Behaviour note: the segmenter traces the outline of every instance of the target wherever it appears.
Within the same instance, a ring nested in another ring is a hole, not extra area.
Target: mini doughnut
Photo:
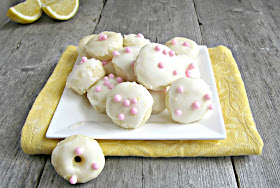
[[[124,41],[123,45],[124,47],[133,46],[137,46],[141,47],[145,46],[145,45],[150,43],[150,40],[149,39],[145,39],[143,35],[140,33],[136,35],[134,34],[124,35]]]
[[[82,60],[79,65],[75,65],[70,74],[68,75],[66,83],[66,87],[72,89],[79,94],[82,95],[93,85],[100,79],[105,76],[105,72],[101,62],[92,58],[92,59],[87,60],[87,58],[82,56]]]
[[[198,56],[199,52],[199,47],[196,42],[186,38],[180,37],[177,37],[173,38],[168,41],[164,44],[174,51],[177,55],[180,54],[184,54],[194,58]]]
[[[160,91],[149,90],[149,91],[153,98],[154,102],[152,108],[152,114],[160,113],[161,112],[165,110],[166,108],[165,100],[167,89],[166,90]]]
[[[106,112],[106,100],[107,96],[115,86],[123,81],[124,80],[120,77],[116,77],[112,74],[109,74],[109,76],[106,76],[102,79],[97,82],[94,86],[89,89],[87,93],[87,97],[91,104],[95,109],[95,110],[99,112],[104,113]]]
[[[147,121],[151,114],[153,102],[153,98],[146,88],[134,82],[123,82],[114,87],[107,97],[106,106],[106,111],[107,115],[111,118],[113,122],[121,127],[126,128],[138,128]]]
[[[175,55],[175,52],[170,49],[167,46],[155,43],[150,43],[145,46],[141,49],[137,58],[135,62],[134,69],[138,82],[144,85],[147,89],[156,90],[163,90],[168,86],[174,81],[181,77],[200,78],[199,68],[197,62],[190,58],[186,55]]]
[[[55,169],[58,174],[66,180],[73,184],[80,183],[84,183],[89,181],[95,178],[100,174],[103,169],[105,164],[105,160],[103,152],[101,148],[97,142],[93,139],[86,136],[78,135],[67,137],[67,138],[58,143],[52,153],[51,158],[51,162]]]
[[[193,79],[182,77],[171,84],[166,96],[166,105],[168,110],[171,115],[173,120],[180,123],[190,123],[202,119],[206,112],[214,109],[211,103],[211,99],[212,93],[210,90],[208,85],[201,79]]]
[[[114,66],[112,62],[112,60],[101,60],[101,62],[105,71],[106,75],[112,74],[116,75],[116,72]]]
[[[112,52],[115,50],[117,50],[123,47],[123,38],[121,34],[119,33],[105,31],[95,36],[88,41],[86,45],[86,51],[90,56],[100,60],[111,60],[113,57]]]
[[[94,34],[92,35],[86,36],[80,40],[78,44],[78,48],[77,50],[79,54],[80,57],[87,56],[85,57],[90,58],[90,56],[86,53],[86,49],[85,46],[88,41],[95,36],[97,35]]]
[[[117,51],[118,53],[113,57],[112,62],[115,68],[117,75],[123,78],[128,81],[135,81],[137,80],[134,72],[134,63],[138,55],[141,48],[142,47],[135,46],[131,46],[129,47],[125,47]]]

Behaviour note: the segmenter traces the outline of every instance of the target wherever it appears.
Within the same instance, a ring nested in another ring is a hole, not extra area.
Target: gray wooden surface
[[[8,20],[2,10],[7,10],[13,1],[1,1],[0,38],[0,136],[1,140],[0,145],[0,187],[73,187],[57,175],[50,163],[50,157],[41,155],[31,156],[24,154],[19,145],[21,129],[30,108],[38,94],[51,74],[61,54],[66,46],[72,44],[77,45],[80,38],[86,35],[106,30],[118,31],[124,34],[141,32],[152,41],[162,43],[174,36],[185,36],[210,47],[224,45],[231,49],[240,69],[256,124],[265,144],[262,155],[257,156],[207,158],[149,158],[127,157],[106,157],[106,166],[98,178],[86,184],[78,185],[80,187],[280,187],[280,156],[279,132],[280,117],[280,0],[234,0],[177,0],[171,2],[167,0],[155,1],[124,1],[81,0],[78,12],[73,19],[63,22],[55,21],[44,15],[34,24],[26,25],[21,25]]]

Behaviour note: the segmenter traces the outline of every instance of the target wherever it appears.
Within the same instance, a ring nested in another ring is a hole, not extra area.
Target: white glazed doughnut
[[[106,111],[107,115],[111,118],[113,122],[121,127],[126,128],[137,128],[143,124],[147,121],[151,114],[153,102],[153,98],[145,87],[134,82],[123,82],[114,87],[107,97],[106,106]]]
[[[97,59],[102,60],[111,60],[113,57],[112,52],[115,50],[117,50],[123,47],[123,38],[121,34],[119,33],[105,31],[95,36],[88,41],[86,45],[86,52],[91,56]]]
[[[80,57],[86,56],[87,58],[91,58],[90,57],[86,52],[86,48],[85,46],[88,41],[95,36],[97,35],[94,34],[92,35],[86,36],[81,39],[78,44],[78,48],[77,50],[79,54]]]
[[[91,104],[95,109],[95,110],[99,112],[104,113],[106,112],[106,100],[107,96],[115,86],[123,81],[124,80],[120,77],[118,77],[116,78],[113,74],[109,74],[109,76],[106,76],[102,79],[97,82],[94,86],[89,89],[87,93],[87,97],[89,100]]]
[[[79,65],[75,65],[73,69],[69,75],[68,75],[66,83],[66,87],[72,89],[79,94],[82,95],[93,85],[100,79],[105,76],[105,72],[101,62],[92,58],[92,59],[87,60],[87,58],[82,56],[82,60]]]
[[[115,68],[117,75],[123,78],[128,81],[135,81],[137,80],[134,72],[134,63],[138,55],[141,48],[142,47],[135,46],[131,46],[129,47],[125,47],[119,50],[114,52],[114,56],[112,60],[112,62]]]
[[[154,102],[152,108],[152,113],[154,114],[159,113],[165,110],[166,108],[165,100],[167,89],[166,90],[160,91],[149,90],[149,91],[153,98]]]
[[[166,97],[166,105],[168,110],[171,115],[173,120],[180,123],[190,123],[202,119],[205,114],[208,110],[213,110],[213,107],[211,103],[211,99],[212,93],[210,90],[208,85],[201,79],[193,79],[184,77],[179,79],[172,83],[170,87]]]
[[[149,39],[145,39],[143,35],[140,33],[136,35],[134,34],[124,35],[124,47],[133,46],[137,46],[141,47],[145,46],[145,45],[150,43],[150,40]]]
[[[103,169],[105,164],[105,160],[103,152],[101,148],[97,142],[93,139],[85,136],[79,135],[74,135],[67,138],[58,143],[56,147],[53,151],[51,157],[51,162],[55,169],[58,174],[66,180],[73,184],[80,183],[84,183],[89,181],[95,178],[100,174]]]
[[[177,55],[180,54],[184,54],[194,58],[198,56],[199,52],[199,47],[196,42],[186,38],[178,37],[174,37],[176,38],[173,38],[168,41],[167,41],[165,45],[169,47],[170,49],[174,50]]]
[[[138,82],[144,85],[147,89],[156,90],[163,90],[168,86],[174,81],[181,77],[186,77],[184,76],[195,78],[200,78],[199,68],[197,62],[190,58],[186,55],[182,55],[176,56],[174,51],[167,47],[167,46],[155,43],[150,43],[145,46],[141,49],[137,58],[135,62],[134,69]]]
[[[112,74],[116,75],[116,72],[113,64],[111,60],[101,60],[101,62],[106,73],[106,75]]]

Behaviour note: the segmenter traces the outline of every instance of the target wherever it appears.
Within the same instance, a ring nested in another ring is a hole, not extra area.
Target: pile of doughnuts
[[[137,128],[144,124],[149,118],[152,113],[159,113],[163,111],[167,108],[173,120],[179,123],[190,123],[202,119],[206,112],[213,109],[211,102],[211,97],[212,93],[209,87],[200,77],[199,64],[203,63],[198,61],[199,47],[194,41],[185,38],[177,37],[171,39],[164,45],[156,43],[152,43],[141,34],[131,34],[122,36],[120,33],[105,31],[95,35],[87,36],[81,39],[78,45],[78,50],[80,59],[67,78],[66,87],[70,88],[81,95],[86,93],[89,101],[96,111],[107,114],[112,120],[117,125],[124,128]]]

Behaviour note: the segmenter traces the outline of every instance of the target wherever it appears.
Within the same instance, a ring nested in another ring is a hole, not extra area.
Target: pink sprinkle
[[[104,81],[108,81],[109,79],[106,75],[103,79]]]
[[[131,63],[132,67],[134,67],[135,61],[131,61],[133,62]]]
[[[171,43],[174,45],[177,43],[176,39],[172,39]]]
[[[114,79],[114,74],[109,74],[108,77],[112,79],[113,77]]]
[[[79,65],[75,65],[74,68],[77,68],[78,66]]]
[[[210,100],[211,98],[210,94],[206,93],[208,94],[204,95],[204,100]]]
[[[175,54],[175,52],[171,50],[172,51],[168,51],[170,52],[168,53],[170,57],[173,57]]]
[[[107,35],[105,34],[100,34],[98,39],[99,41],[106,40],[107,39]]]
[[[103,66],[107,64],[109,62],[105,60],[101,61],[101,62]]]
[[[106,81],[102,84],[105,86],[109,86],[110,84],[110,82],[108,81]]]
[[[156,51],[160,51],[161,50],[159,46],[157,45],[155,48]]]
[[[136,104],[138,102],[137,98],[134,98],[130,101],[134,104]]]
[[[182,86],[179,86],[177,89],[178,94],[179,93],[182,93],[184,90]]]
[[[85,62],[81,61],[80,62],[79,64],[83,64]]]
[[[123,80],[121,77],[117,77],[116,80],[119,84],[120,83],[124,81]]]
[[[114,50],[112,54],[114,55],[112,56],[119,56],[121,54],[116,50]]]
[[[100,92],[102,88],[100,86],[96,86],[95,90],[96,92]]]
[[[177,109],[175,112],[175,113],[177,116],[181,116],[182,114],[182,110]]]
[[[77,147],[75,151],[76,154],[78,155],[82,155],[84,152],[84,148],[80,147]]]
[[[173,75],[178,75],[178,71],[176,70],[174,70],[173,73]]]
[[[129,47],[128,46],[125,50],[126,53],[130,53],[131,52],[131,48]]]
[[[86,62],[88,60],[87,57],[83,56],[81,59],[82,62]]]
[[[200,103],[197,101],[196,101],[192,103],[192,108],[196,110],[200,108]]]
[[[116,102],[120,102],[121,100],[121,96],[119,95],[115,95],[114,98],[115,103]]]
[[[195,68],[195,64],[194,63],[190,63],[188,67],[189,70],[191,70]]]
[[[140,32],[139,34],[138,32],[137,37],[141,38],[145,38],[144,37]]]
[[[114,85],[113,84],[109,84],[107,87],[110,89],[113,89],[114,87]]]
[[[119,114],[118,119],[120,120],[124,120],[125,117],[124,114]]]
[[[187,69],[185,72],[186,77],[191,78],[191,74],[190,70]]]
[[[209,110],[213,110],[214,108],[212,104],[211,103],[208,107]]]
[[[187,41],[183,43],[183,46],[188,47],[190,45]]]
[[[169,54],[168,53],[167,50],[163,50],[162,54],[163,53],[165,55]]]
[[[123,105],[126,107],[130,106],[130,101],[126,99],[126,100],[123,101]]]
[[[70,179],[69,183],[70,182],[72,184],[76,184],[77,182],[77,176],[73,175]]]
[[[164,65],[161,61],[159,64],[158,62],[158,66],[160,69],[164,68]]]
[[[92,167],[94,170],[98,170],[99,169],[99,165],[97,163],[93,163],[92,166]]]
[[[136,107],[132,107],[134,108],[131,108],[130,113],[134,115],[136,115],[138,113],[138,109]]]

